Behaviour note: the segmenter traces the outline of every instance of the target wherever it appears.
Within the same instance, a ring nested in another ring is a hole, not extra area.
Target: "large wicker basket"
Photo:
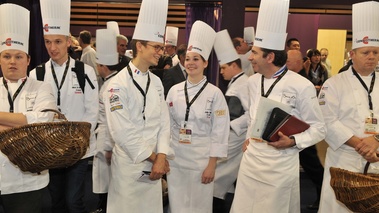
[[[363,173],[357,173],[338,168],[331,167],[330,170],[331,175],[331,179],[330,183],[336,195],[336,199],[345,204],[347,208],[354,212],[371,213],[379,213],[379,174],[367,174],[367,171],[370,164],[371,163],[367,162]]]
[[[91,124],[86,122],[75,122],[67,121],[64,115],[54,110],[44,110],[47,111],[55,111],[64,121],[57,122],[35,123],[5,130],[0,132],[0,149],[9,159],[12,163],[19,167],[22,171],[27,172],[38,173],[46,169],[59,168],[71,166],[83,157],[86,152],[89,145],[90,133]]]

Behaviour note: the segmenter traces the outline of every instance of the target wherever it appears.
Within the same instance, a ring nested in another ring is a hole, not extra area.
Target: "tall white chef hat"
[[[178,32],[178,27],[167,26],[166,28],[165,39],[165,45],[168,45],[177,46]]]
[[[353,37],[352,44],[352,50],[361,47],[365,47],[369,46],[374,47],[379,47],[379,2],[372,1],[364,2],[353,4],[352,9],[352,15],[353,19],[352,24]]]
[[[208,60],[210,54],[213,46],[216,35],[216,32],[210,26],[205,23],[201,21],[196,21],[192,26],[188,43],[187,53],[190,52],[194,52],[198,53],[206,60]]]
[[[261,0],[258,17],[254,46],[274,50],[284,50],[287,35],[286,31],[288,15],[289,5],[289,0]]]
[[[142,0],[141,6],[138,18],[133,35],[133,39],[149,41],[156,42],[164,43],[164,35],[167,17],[168,7],[168,0]]]
[[[234,47],[228,31],[226,29],[221,31],[217,32],[216,37],[214,43],[214,49],[218,59],[219,64],[222,65],[236,60],[240,58]]]
[[[244,37],[243,37],[245,41],[246,41],[249,46],[253,46],[254,43],[255,33],[254,27],[245,27],[244,30]]]
[[[96,30],[96,53],[97,63],[104,65],[114,65],[118,64],[118,58],[117,45],[116,36],[115,32],[111,29],[100,29]]]
[[[107,25],[107,29],[109,29],[113,30],[116,36],[119,35],[120,35],[119,26],[117,22],[115,21],[109,21],[105,24]]]
[[[0,5],[0,52],[5,50],[10,49],[20,50],[28,54],[29,34],[30,25],[29,18],[29,11],[25,8],[18,5],[9,3],[5,3]]]
[[[70,33],[70,14],[71,0],[40,0],[42,20],[44,32],[44,35],[64,35],[68,36]]]

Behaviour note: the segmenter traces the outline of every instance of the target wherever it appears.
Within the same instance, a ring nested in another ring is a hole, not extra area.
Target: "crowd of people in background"
[[[27,73],[30,57],[28,53],[29,13],[25,8],[10,3],[0,4],[0,62],[2,73],[0,86],[0,130],[32,123],[53,121],[53,113],[40,111],[47,108],[60,110],[69,121],[82,121],[91,123],[90,145],[84,157],[70,167],[45,170],[38,174],[23,172],[9,161],[6,155],[0,152],[0,200],[5,212],[42,212],[43,189],[47,189],[51,196],[51,212],[87,212],[84,202],[84,183],[88,164],[92,162],[93,191],[100,198],[95,212],[163,212],[162,188],[168,187],[168,212],[202,213],[287,212],[300,212],[300,167],[308,174],[316,189],[316,200],[306,207],[321,212],[351,212],[348,208],[336,200],[330,184],[330,167],[338,167],[360,173],[366,162],[371,162],[370,172],[378,173],[379,126],[377,120],[379,116],[379,86],[375,70],[379,60],[379,2],[361,2],[353,5],[353,43],[349,61],[337,75],[333,75],[339,67],[332,67],[327,48],[311,48],[302,56],[300,40],[286,37],[289,1],[261,1],[256,29],[247,27],[243,36],[231,38],[227,29],[217,32],[201,20],[193,24],[187,44],[178,44],[178,27],[166,26],[168,7],[168,0],[143,0],[131,42],[120,32],[117,22],[108,22],[106,28],[96,30],[95,40],[88,30],[81,31],[77,38],[70,34],[70,0],[40,0],[42,21],[45,27],[43,38],[50,59]],[[308,124],[309,128],[304,131],[289,135],[279,132],[277,141],[264,141],[257,127],[266,103],[271,103]],[[217,57],[220,74],[228,83],[225,93],[208,81],[204,74],[211,62],[209,57],[214,48]],[[317,154],[316,144],[324,139],[328,144],[324,168]],[[230,192],[235,193],[231,210],[225,206],[225,197]],[[16,41],[9,44],[4,42],[8,37]],[[362,32],[371,39],[361,40]],[[13,20],[20,20],[16,28]],[[363,21],[371,23],[362,26]]]

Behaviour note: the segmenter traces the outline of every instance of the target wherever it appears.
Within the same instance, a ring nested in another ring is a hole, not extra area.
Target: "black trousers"
[[[23,213],[27,212],[40,213],[42,212],[44,188],[43,189],[27,192],[8,194],[4,195],[0,195],[0,199],[3,206],[4,212],[9,213]]]
[[[315,185],[317,194],[317,199],[320,200],[321,190],[323,179],[324,168],[321,163],[319,159],[317,154],[317,150],[315,145],[313,145],[303,150],[299,153],[300,159],[300,163],[302,167],[306,173]]]

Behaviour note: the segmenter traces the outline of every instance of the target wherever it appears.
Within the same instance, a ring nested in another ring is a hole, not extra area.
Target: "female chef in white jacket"
[[[208,64],[207,59],[212,48],[215,35],[214,30],[203,22],[197,21],[193,25],[189,41],[189,48],[186,55],[185,62],[185,66],[188,76],[187,80],[172,87],[169,92],[166,100],[169,106],[171,125],[171,146],[175,152],[175,158],[170,161],[170,172],[167,176],[168,180],[169,202],[171,213],[184,212],[200,212],[205,213],[212,212],[212,206],[215,171],[217,158],[223,157],[227,157],[229,126],[229,114],[227,105],[224,97],[221,91],[216,87],[208,82],[203,73]]]

